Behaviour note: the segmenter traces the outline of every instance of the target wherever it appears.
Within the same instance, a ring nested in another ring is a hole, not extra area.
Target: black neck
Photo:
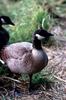
[[[33,38],[33,48],[35,48],[39,50],[43,48],[41,46],[41,42],[40,39],[39,41],[35,35]]]
[[[7,30],[5,29],[0,25],[0,52],[3,48],[3,46],[4,48],[7,44],[9,40],[9,34]]]

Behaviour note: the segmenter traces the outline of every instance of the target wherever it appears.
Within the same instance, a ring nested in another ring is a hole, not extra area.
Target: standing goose
[[[50,33],[49,33],[43,29],[42,28],[37,30],[33,33],[32,40],[32,44],[28,42],[24,42],[14,43],[9,45],[5,47],[4,48],[1,52],[1,58],[7,65],[11,72],[20,74],[23,73],[27,73],[29,75],[30,79],[30,85],[31,87],[31,82],[32,76],[33,74],[38,72],[40,71],[47,65],[48,61],[48,57],[43,49],[42,50],[41,41],[42,39],[47,37],[54,36]]]

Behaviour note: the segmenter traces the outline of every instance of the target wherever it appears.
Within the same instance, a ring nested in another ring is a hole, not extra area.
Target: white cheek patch
[[[4,64],[6,63],[4,61],[0,59],[0,61],[3,65]]]
[[[4,25],[5,23],[5,21],[2,17],[1,20]]]
[[[45,37],[42,36],[38,34],[36,34],[36,37],[40,40],[44,39]]]

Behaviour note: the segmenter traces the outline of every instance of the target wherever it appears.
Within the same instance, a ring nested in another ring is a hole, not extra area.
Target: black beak
[[[15,25],[12,21],[10,24],[14,26]]]

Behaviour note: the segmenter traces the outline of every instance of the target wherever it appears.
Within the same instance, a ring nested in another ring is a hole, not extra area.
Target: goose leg
[[[13,93],[15,99],[15,95],[16,87],[16,83],[14,81],[13,86]],[[15,74],[13,74],[13,75],[15,79]]]
[[[13,93],[15,99],[15,91],[16,85],[14,81],[13,86]]]
[[[29,90],[29,92],[32,88],[32,74],[29,75],[30,79]]]
[[[16,92],[16,82],[14,81],[14,83],[13,83],[13,95],[15,99],[16,96],[15,92]],[[16,74],[13,74],[14,79],[18,79],[19,76],[20,76],[20,74],[18,74],[16,75]],[[16,99],[15,100],[16,100]]]

